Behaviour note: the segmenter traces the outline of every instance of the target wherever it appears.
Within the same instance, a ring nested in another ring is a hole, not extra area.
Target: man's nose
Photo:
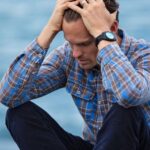
[[[82,54],[81,49],[77,48],[79,47],[74,47],[73,50],[73,57],[75,58],[79,58]]]

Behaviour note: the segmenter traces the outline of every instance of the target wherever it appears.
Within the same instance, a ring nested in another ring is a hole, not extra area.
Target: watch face
[[[114,35],[110,32],[107,32],[106,35],[109,39],[114,39]]]
[[[116,41],[117,39],[116,35],[112,32],[108,31],[107,31],[105,32],[104,32],[100,35],[98,37],[97,36],[95,40],[96,46],[97,46],[99,42],[103,41],[101,40],[112,41]]]

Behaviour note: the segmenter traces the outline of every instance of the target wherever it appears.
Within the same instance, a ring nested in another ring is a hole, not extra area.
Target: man
[[[31,43],[23,53],[16,58],[3,78],[0,87],[0,99],[2,103],[12,108],[8,109],[6,119],[6,124],[13,138],[21,150],[88,150],[148,150],[150,145],[150,87],[150,45],[143,40],[137,40],[126,35],[124,31],[118,29],[118,3],[114,0],[86,0],[77,1],[71,0],[57,0],[56,7],[50,20],[36,40]],[[83,139],[66,132],[43,110],[28,100],[30,100],[47,94],[61,87],[66,87],[67,91],[72,95],[73,99],[85,121],[85,128],[83,132]],[[57,33],[63,29],[66,42],[45,58],[46,53],[49,46]]]

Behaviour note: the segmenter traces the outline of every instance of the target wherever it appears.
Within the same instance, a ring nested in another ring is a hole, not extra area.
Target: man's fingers
[[[98,2],[104,3],[104,1],[102,0],[94,0],[96,1],[100,1]]]
[[[70,8],[69,5],[75,5],[75,6],[79,4],[79,0],[72,0],[74,1],[67,2],[62,5],[64,9],[66,9]]]
[[[99,3],[100,3],[100,5],[105,7],[105,4],[103,0],[94,0]]]
[[[64,4],[69,2],[73,2],[77,0],[57,0],[57,3],[60,4]]]
[[[81,2],[77,1],[75,2],[77,3],[70,3],[68,6],[69,8],[75,11],[81,15],[82,13],[82,8],[81,8],[78,6],[77,5]]]
[[[96,2],[96,0],[87,0],[88,3],[92,3]]]
[[[87,6],[88,4],[86,0],[80,0],[80,3],[83,8]]]

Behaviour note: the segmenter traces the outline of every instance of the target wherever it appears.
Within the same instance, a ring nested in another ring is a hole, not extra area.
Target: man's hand
[[[76,5],[78,2],[75,0],[57,0],[55,8],[52,15],[50,19],[40,34],[37,39],[38,44],[44,49],[47,49],[57,33],[61,30],[62,26],[63,17],[64,13],[65,10],[68,9],[68,5],[71,4]]]
[[[80,3],[81,4],[83,8],[78,7],[77,4],[77,3],[71,4],[68,5],[71,9],[79,13],[82,17],[84,23],[89,32],[93,37],[97,37],[100,34],[105,31],[110,31],[112,25],[116,18],[116,12],[112,14],[110,14],[108,10],[107,10],[103,1],[104,0],[80,0],[78,3],[78,4]]]
[[[59,32],[62,28],[62,24],[64,13],[65,10],[68,9],[68,5],[75,5],[79,2],[76,0],[57,0],[55,8],[51,17],[48,23],[48,25],[49,25],[51,29],[53,29],[54,32]]]

